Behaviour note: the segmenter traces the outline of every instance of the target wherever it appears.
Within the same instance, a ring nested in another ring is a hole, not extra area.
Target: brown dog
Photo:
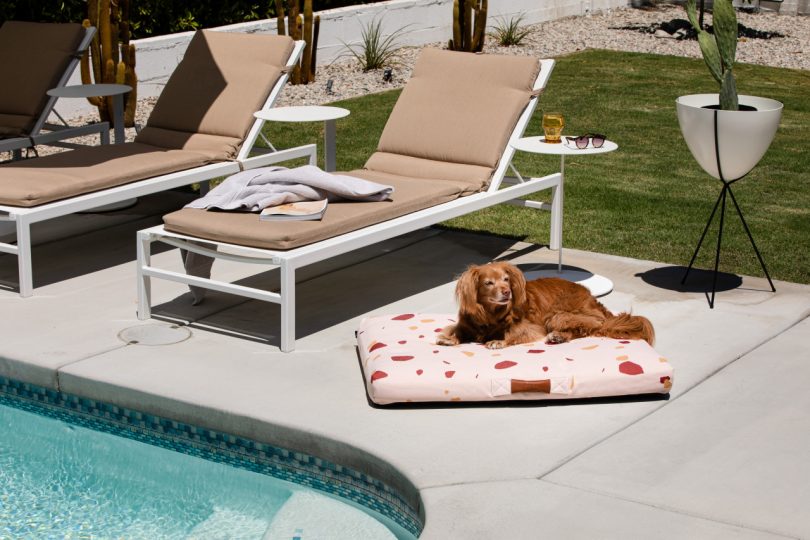
[[[614,315],[592,296],[587,288],[576,283],[557,278],[543,278],[527,282],[519,269],[510,263],[496,262],[485,265],[472,266],[460,277],[455,291],[460,309],[457,323],[443,329],[437,338],[437,344],[451,346],[469,342],[480,342],[492,349],[544,339],[548,343],[561,343],[577,338],[591,336],[631,339],[643,339],[652,345],[654,340],[654,329],[649,320],[644,317],[622,313]]]

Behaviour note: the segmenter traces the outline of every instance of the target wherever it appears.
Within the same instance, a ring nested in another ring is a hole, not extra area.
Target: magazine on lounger
[[[313,201],[302,201],[264,208],[260,214],[260,220],[271,221],[302,220],[319,220],[322,218],[328,203],[327,199]]]

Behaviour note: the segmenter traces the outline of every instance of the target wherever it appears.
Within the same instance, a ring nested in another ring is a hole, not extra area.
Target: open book
[[[260,214],[260,220],[320,220],[325,212],[328,203],[327,199],[313,201],[302,201],[264,208]]]

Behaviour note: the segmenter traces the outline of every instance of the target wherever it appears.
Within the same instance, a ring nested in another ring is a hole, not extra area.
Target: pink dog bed
[[[498,350],[490,350],[480,344],[466,344],[454,347],[436,346],[435,337],[441,329],[454,322],[454,314],[401,314],[363,319],[357,333],[358,343],[368,394],[375,403],[415,402],[566,399],[669,392],[673,379],[673,367],[647,343],[639,340],[621,340],[606,338],[585,338],[562,344],[551,345],[540,342],[513,346]]]

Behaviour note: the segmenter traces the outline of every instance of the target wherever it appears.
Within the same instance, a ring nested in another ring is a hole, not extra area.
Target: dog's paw
[[[548,344],[559,344],[564,343],[568,341],[564,336],[557,332],[552,332],[546,336],[545,342]]]
[[[506,342],[503,340],[493,340],[485,343],[485,347],[492,350],[505,348],[504,347],[506,346]]]
[[[459,340],[454,336],[439,335],[436,340],[436,345],[447,346],[455,346],[459,344]]]

